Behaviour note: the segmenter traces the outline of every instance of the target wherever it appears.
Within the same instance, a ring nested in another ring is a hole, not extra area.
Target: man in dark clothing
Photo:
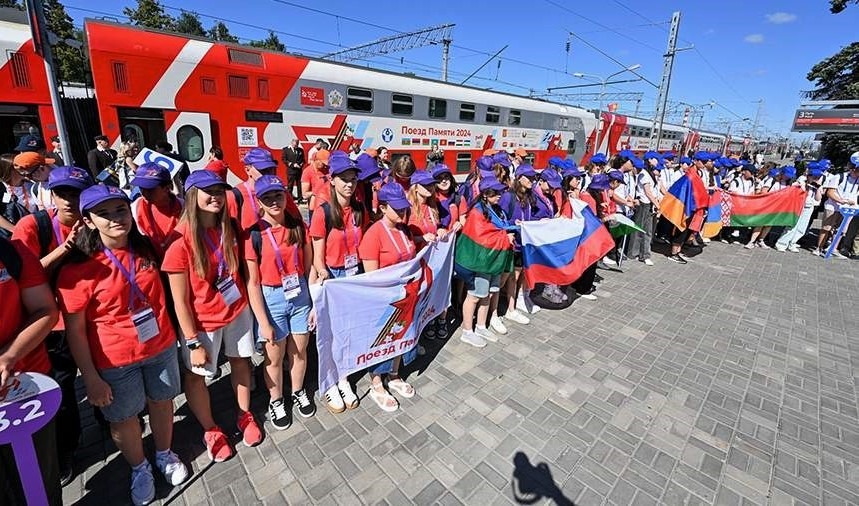
[[[290,146],[284,147],[282,151],[282,159],[286,167],[288,177],[287,190],[291,195],[293,192],[293,187],[297,188],[296,202],[300,204],[305,202],[302,196],[301,183],[300,181],[303,169],[306,164],[305,154],[303,149],[300,145],[298,139],[293,139]]]
[[[45,154],[46,158],[50,158],[55,160],[54,164],[57,166],[62,166],[66,165],[65,160],[63,148],[59,136],[56,135],[51,137],[52,149]]]
[[[87,155],[88,167],[93,178],[97,179],[99,174],[105,169],[111,167],[115,162],[118,155],[116,150],[109,148],[109,140],[107,136],[103,135],[99,135],[94,138],[97,147],[89,151]]]

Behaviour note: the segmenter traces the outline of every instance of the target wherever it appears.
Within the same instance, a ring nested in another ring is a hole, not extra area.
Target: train
[[[100,131],[117,147],[131,131],[145,147],[166,138],[192,170],[205,166],[210,147],[220,146],[235,178],[245,178],[241,157],[252,148],[265,147],[279,158],[281,149],[297,138],[307,151],[320,137],[334,149],[388,147],[392,159],[407,154],[420,163],[431,150],[442,150],[445,163],[460,175],[467,173],[484,150],[526,149],[532,164],[541,168],[555,155],[584,163],[596,152],[613,154],[627,148],[639,153],[649,150],[652,121],[604,111],[598,112],[556,102],[331,61],[133,26],[106,20],[85,19],[84,30]],[[0,147],[6,153],[34,125],[47,140],[56,133],[43,59],[37,54],[25,16],[13,9],[0,9]],[[703,131],[666,123],[658,150],[679,152],[698,150],[737,152],[740,148],[727,134]]]

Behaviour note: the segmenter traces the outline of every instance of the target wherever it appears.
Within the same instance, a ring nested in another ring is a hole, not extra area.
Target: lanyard
[[[270,227],[265,230],[265,232],[272,246],[276,263],[282,278],[285,277],[287,274],[279,246],[273,235]],[[298,244],[295,244],[293,250],[293,263],[296,274],[299,272],[298,257]]]
[[[203,235],[205,241],[210,249],[216,256],[218,260],[218,280],[222,279],[222,276],[227,267],[226,262],[221,250],[223,246],[223,231],[220,238],[220,243],[217,247],[210,238],[207,231]]]
[[[27,187],[23,183],[19,186],[14,188],[20,189],[24,203],[24,207],[28,209],[29,212],[30,210],[30,204]]]
[[[252,207],[253,213],[257,220],[259,220],[259,209],[258,204],[255,199],[257,199],[252,189],[249,185],[249,181],[245,181],[244,185],[248,195],[248,199]]]
[[[105,247],[103,250],[105,254],[116,267],[128,282],[131,288],[130,308],[135,307],[134,301],[138,299],[145,304],[147,303],[147,299],[135,281],[135,260],[133,251],[129,249],[130,266],[131,270],[129,271],[109,248]]]
[[[57,248],[64,243],[65,239],[62,234],[60,229],[60,225],[58,219],[55,214],[52,218],[52,225],[55,238],[57,243]]]
[[[847,194],[847,186],[850,181],[850,176],[848,173],[844,179],[844,183],[842,188],[839,188],[839,194]],[[850,194],[856,193],[857,187],[859,184],[859,179],[856,179],[851,186],[851,190]]]
[[[354,210],[353,208],[351,216],[351,228],[354,238],[354,242],[357,253],[357,248],[360,243],[359,228],[355,222]],[[345,255],[350,255],[349,240],[348,238],[349,234],[349,227],[345,218],[344,221],[343,237],[345,249]]]
[[[385,230],[392,243],[397,251],[398,255],[398,262],[405,260],[408,255],[411,251],[408,240],[402,230],[397,229],[405,247],[405,253],[400,246],[397,240],[395,240],[393,235],[390,230],[390,228],[383,223],[382,226]]]
[[[424,205],[424,211],[423,215],[421,219],[423,227],[426,228],[428,223],[427,222],[427,217],[429,217],[429,225],[431,225],[431,233],[435,233],[438,228],[437,224],[434,218],[428,205]]]

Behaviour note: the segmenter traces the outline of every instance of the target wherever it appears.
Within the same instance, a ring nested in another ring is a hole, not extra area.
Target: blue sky
[[[837,16],[829,13],[827,0],[679,2],[656,0],[645,2],[630,0],[571,1],[567,0],[493,1],[376,2],[363,4],[354,1],[332,0],[319,4],[298,0],[249,0],[239,4],[233,0],[162,0],[172,15],[178,14],[177,7],[198,12],[207,28],[216,17],[229,25],[232,33],[243,39],[265,38],[264,27],[277,31],[289,50],[315,56],[390,35],[439,24],[453,23],[450,80],[458,83],[506,44],[499,68],[496,58],[470,80],[469,84],[522,94],[545,93],[548,87],[591,83],[570,74],[580,72],[604,77],[623,68],[608,57],[627,65],[640,64],[639,73],[654,83],[659,84],[672,12],[682,13],[678,47],[695,47],[677,54],[669,99],[695,105],[717,102],[715,106],[703,107],[705,127],[724,130],[730,120],[734,132],[750,130],[761,100],[759,135],[788,133],[793,114],[801,99],[799,92],[813,87],[804,77],[812,66],[856,39],[859,6],[852,6]],[[441,47],[430,46],[363,61],[370,66],[434,77],[440,76]],[[86,16],[99,16],[82,8],[112,14],[122,21],[121,8],[134,0],[94,5],[83,0],[64,0],[77,24]],[[608,92],[643,92],[640,107],[642,117],[654,112],[657,88],[642,81],[609,86]],[[619,102],[619,112],[633,113],[636,102]],[[569,55],[564,51],[569,32],[574,32]],[[674,106],[674,118],[678,120],[685,105]],[[583,107],[597,108],[596,101],[579,101]],[[598,92],[598,86],[570,92]],[[636,78],[627,72],[615,79]],[[315,12],[300,7],[312,5]]]

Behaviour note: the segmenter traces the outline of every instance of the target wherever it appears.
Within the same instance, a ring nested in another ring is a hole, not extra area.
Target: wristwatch
[[[191,351],[193,351],[200,347],[201,347],[201,343],[198,341],[194,341],[186,343],[187,348]]]

